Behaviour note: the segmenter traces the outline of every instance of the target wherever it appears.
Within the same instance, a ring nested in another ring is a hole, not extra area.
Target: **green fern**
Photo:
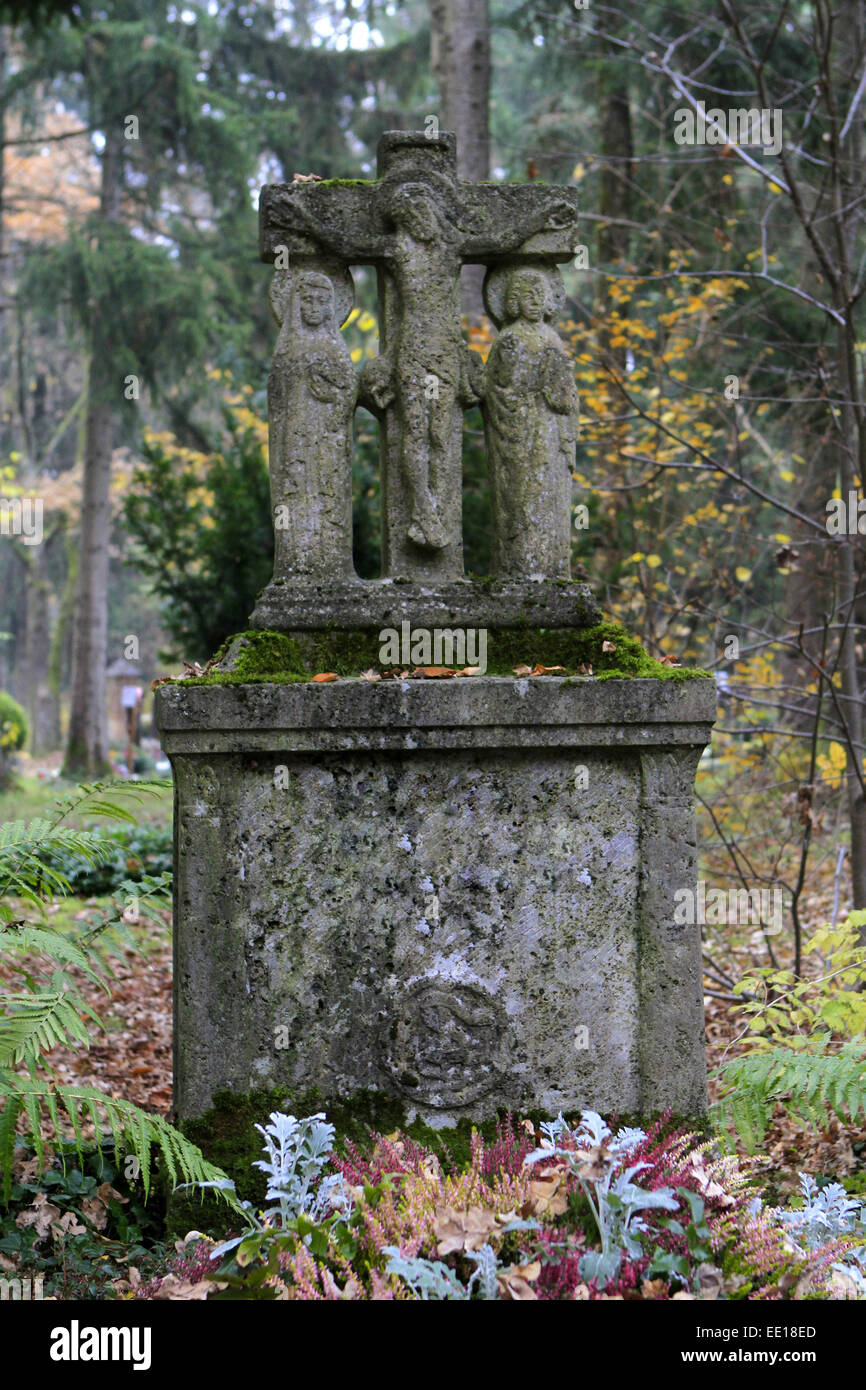
[[[97,1146],[110,1136],[114,1141],[116,1161],[121,1164],[121,1153],[133,1154],[139,1162],[145,1197],[149,1194],[152,1173],[151,1152],[154,1146],[161,1156],[172,1185],[176,1187],[181,1179],[189,1183],[224,1183],[226,1174],[205,1159],[200,1150],[160,1115],[148,1113],[128,1102],[108,1095],[92,1087],[53,1084],[0,1069],[0,1095],[4,1095],[4,1107],[0,1120],[0,1171],[3,1175],[3,1201],[9,1200],[17,1121],[22,1114],[26,1117],[28,1132],[40,1163],[44,1162],[45,1150],[43,1132],[47,1121],[58,1140],[65,1139],[64,1124],[71,1128],[74,1146],[81,1162],[84,1155],[83,1122],[89,1119]],[[217,1187],[221,1194],[231,1205],[238,1205],[233,1192]]]
[[[28,823],[20,820],[0,824],[0,920],[10,922],[14,916],[7,899],[14,897],[41,911],[44,901],[69,894],[69,883],[61,871],[51,864],[51,856],[70,855],[79,857],[89,864],[104,862],[112,852],[114,841],[96,829],[75,827],[62,824],[70,815],[84,814],[136,824],[135,815],[120,802],[107,799],[104,793],[108,790],[136,803],[170,785],[164,779],[120,785],[102,782],[82,785],[74,794],[57,800],[55,813],[51,819],[39,818]]]
[[[30,1071],[41,1059],[41,1054],[57,1046],[71,1047],[77,1042],[88,1048],[92,1039],[81,1017],[81,1010],[90,1016],[99,1028],[104,1028],[103,1022],[84,1000],[67,988],[62,987],[50,990],[38,990],[32,993],[6,995],[4,1002],[7,1011],[0,1015],[0,1068],[26,1063]]]
[[[112,974],[104,956],[111,947],[111,928],[127,945],[133,942],[124,924],[144,918],[159,920],[157,904],[166,900],[170,876],[123,883],[114,896],[115,907],[101,914],[76,940],[52,925],[43,908],[46,902],[69,893],[69,882],[51,863],[52,855],[76,855],[93,864],[104,858],[114,843],[93,830],[73,828],[60,823],[73,812],[109,816],[136,823],[129,810],[104,796],[108,784],[92,784],[60,802],[54,818],[0,825],[0,944],[6,963],[20,976],[27,989],[5,993],[0,1012],[0,1201],[10,1201],[15,1143],[22,1128],[43,1163],[46,1131],[54,1133],[64,1154],[70,1128],[73,1147],[83,1162],[85,1122],[90,1124],[97,1145],[111,1135],[119,1163],[121,1151],[137,1158],[146,1197],[151,1185],[153,1152],[160,1156],[171,1184],[211,1182],[229,1204],[237,1204],[232,1192],[222,1186],[226,1176],[166,1120],[89,1086],[60,1085],[36,1076],[40,1068],[50,1071],[52,1048],[90,1046],[89,1021],[102,1031],[103,1021],[82,996],[68,970],[74,969],[109,992],[96,965]],[[49,984],[34,981],[35,961],[45,957],[55,965]],[[112,788],[136,801],[162,782]],[[31,923],[19,915],[27,908],[38,910],[41,919]]]
[[[833,1114],[846,1123],[856,1122],[860,1115],[866,1115],[866,1043],[861,1039],[849,1041],[836,1053],[815,1050],[817,1046],[823,1047],[826,1039],[813,1040],[809,1049],[779,1047],[735,1058],[723,1065],[717,1074],[725,1089],[714,1107],[723,1128],[736,1130],[749,1152],[754,1152],[764,1139],[776,1102],[781,1101],[789,1111],[806,1122],[822,1128]]]
[[[8,923],[0,927],[0,946],[13,969],[19,969],[11,953],[27,956],[37,954],[45,957],[62,966],[76,968],[94,983],[102,983],[88,955],[81,945],[72,940],[64,933],[48,925],[36,926],[25,923]]]

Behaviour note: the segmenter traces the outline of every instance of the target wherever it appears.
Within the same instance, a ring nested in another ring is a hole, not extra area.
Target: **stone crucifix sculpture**
[[[554,267],[572,256],[577,240],[576,189],[529,185],[469,184],[456,178],[456,143],[453,134],[390,132],[380,140],[376,181],[333,181],[265,186],[260,201],[261,256],[272,263],[286,257],[292,270],[328,275],[327,266],[376,265],[379,279],[381,355],[368,364],[361,375],[359,399],[378,414],[382,429],[383,576],[443,585],[462,578],[462,410],[483,395],[482,363],[466,346],[460,330],[459,288],[462,265]],[[276,579],[315,574],[311,562],[284,542],[278,549]]]
[[[570,258],[577,238],[574,189],[468,183],[456,179],[454,136],[392,133],[380,143],[379,180],[266,187],[261,198],[262,256],[276,264],[271,300],[280,326],[269,382],[270,464],[275,527],[275,573],[249,622],[200,681],[166,682],[156,693],[155,716],[175,776],[175,1109],[214,1150],[262,1094],[280,1094],[294,1110],[314,1090],[324,1108],[370,1109],[378,1092],[404,1126],[417,1117],[439,1129],[502,1112],[700,1113],[706,1105],[700,933],[677,920],[676,903],[697,881],[692,781],[715,714],[715,681],[557,675],[559,661],[586,672],[585,656],[618,643],[573,640],[602,617],[587,585],[570,577],[570,509],[577,415],[573,367],[555,329],[565,296],[558,264]],[[352,428],[356,401],[371,405],[382,421],[383,577],[361,581],[352,568]],[[461,537],[461,409],[478,399],[483,409],[493,505],[495,574],[486,582],[463,575]],[[351,267],[362,262],[377,267],[381,353],[358,372],[339,333],[354,303]],[[484,264],[486,307],[499,332],[485,363],[462,341],[457,290],[464,263]],[[489,643],[490,671],[448,680],[451,655],[472,629]],[[443,657],[416,656],[412,637],[441,639]],[[401,679],[370,679],[372,666],[394,667]],[[385,654],[386,628],[399,638],[399,657]]]

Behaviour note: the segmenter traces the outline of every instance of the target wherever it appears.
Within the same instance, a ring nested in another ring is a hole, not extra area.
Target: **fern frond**
[[[736,1129],[750,1153],[754,1152],[766,1133],[777,1101],[782,1102],[790,1112],[822,1128],[832,1113],[844,1123],[856,1122],[861,1115],[866,1115],[866,1042],[858,1039],[847,1042],[837,1053],[780,1047],[735,1058],[725,1064],[718,1072],[724,1091],[715,1107],[723,1127]]]
[[[70,887],[67,877],[51,862],[51,854],[76,856],[91,864],[104,862],[112,852],[115,841],[95,829],[78,829],[42,819],[29,822],[15,821],[0,825],[0,898],[17,897],[37,907],[43,900],[68,894]]]
[[[77,1042],[89,1047],[91,1038],[78,1010],[83,1009],[100,1028],[104,1027],[101,1019],[84,1001],[66,988],[7,995],[4,1000],[7,1011],[0,1015],[0,1067],[17,1066],[23,1062],[31,1066],[39,1061],[41,1053],[50,1051],[55,1046],[72,1046]]]
[[[148,796],[157,794],[171,785],[167,779],[148,779],[131,784],[108,781],[81,785],[73,795],[58,799],[54,816],[49,819],[39,818],[30,822],[14,821],[0,825],[0,916],[8,921],[11,915],[3,899],[12,895],[38,907],[44,899],[69,893],[69,882],[51,861],[52,853],[77,856],[92,864],[104,862],[111,854],[116,842],[96,829],[80,829],[61,823],[71,815],[85,812],[98,817],[115,819],[134,825],[137,819],[124,804],[123,800],[141,803]],[[106,791],[122,800],[105,798]]]
[[[138,1158],[146,1198],[151,1186],[151,1149],[155,1146],[160,1154],[173,1184],[177,1185],[178,1175],[187,1183],[223,1181],[227,1175],[206,1160],[199,1149],[161,1116],[143,1111],[138,1107],[88,1086],[56,1085],[0,1070],[0,1096],[4,1101],[4,1110],[0,1120],[0,1160],[3,1164],[5,1182],[7,1163],[10,1169],[12,1154],[7,1142],[5,1154],[2,1148],[4,1129],[8,1129],[7,1110],[15,1110],[15,1121],[23,1108],[28,1120],[29,1137],[41,1162],[44,1152],[42,1130],[45,1116],[58,1139],[67,1138],[61,1129],[64,1115],[68,1116],[73,1132],[73,1141],[79,1160],[83,1161],[81,1113],[86,1112],[92,1124],[97,1145],[111,1135],[118,1164],[122,1150]],[[237,1200],[229,1189],[221,1193],[230,1205],[237,1205]]]
[[[0,1201],[4,1206],[8,1204],[11,1195],[13,1162],[18,1119],[22,1108],[20,1098],[10,1094],[5,1097],[3,1108],[0,1112]]]
[[[74,966],[95,984],[105,987],[81,947],[67,935],[48,926],[37,926],[25,925],[18,927],[7,925],[0,928],[0,941],[5,953],[14,950],[24,954],[38,953],[49,958],[62,967]]]

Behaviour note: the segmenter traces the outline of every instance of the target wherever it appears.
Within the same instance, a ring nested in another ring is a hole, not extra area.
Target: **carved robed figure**
[[[356,373],[349,352],[340,336],[334,282],[327,274],[307,269],[296,273],[276,271],[270,300],[281,327],[268,384],[269,430],[269,461],[275,534],[275,578],[287,580],[303,577],[355,576],[352,560],[352,466],[353,416],[357,393]]]
[[[503,272],[496,272],[487,280],[488,307],[497,323],[503,315],[508,324],[495,340],[487,361],[484,406],[494,528],[494,570],[501,576],[528,578],[568,578],[570,573],[570,513],[578,405],[571,361],[548,319],[559,309],[558,272],[529,267],[504,270],[504,286],[497,283]]]

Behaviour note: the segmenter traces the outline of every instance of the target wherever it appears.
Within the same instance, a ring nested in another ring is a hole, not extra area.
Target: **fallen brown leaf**
[[[498,1273],[497,1278],[501,1297],[507,1300],[524,1301],[537,1300],[537,1294],[530,1284],[538,1278],[541,1271],[541,1265],[539,1260],[524,1266],[512,1266]]]
[[[555,1216],[563,1214],[567,1210],[568,1202],[567,1187],[563,1170],[556,1168],[545,1168],[529,1185],[529,1192],[528,1204],[531,1214]]]
[[[578,1151],[577,1156],[581,1161],[580,1176],[585,1179],[595,1182],[604,1178],[611,1164],[611,1155],[608,1147],[603,1143],[588,1150]]]
[[[98,1196],[94,1196],[83,1200],[81,1204],[81,1210],[97,1231],[103,1231],[107,1225],[108,1213],[106,1205]]]
[[[724,1275],[720,1269],[710,1263],[702,1263],[699,1267],[697,1273],[700,1298],[706,1300],[718,1300],[725,1287]]]
[[[62,1239],[67,1235],[79,1235],[87,1233],[87,1228],[78,1220],[75,1212],[67,1211],[57,1220],[52,1222],[51,1227],[53,1237]]]
[[[338,679],[337,674],[332,672],[323,672],[315,674],[312,678],[313,682],[318,683],[327,683],[335,681]]]
[[[644,1280],[641,1286],[641,1291],[644,1299],[652,1300],[663,1297],[667,1290],[667,1286],[664,1280],[658,1278],[651,1280]]]
[[[496,1215],[483,1207],[474,1207],[463,1210],[445,1206],[435,1213],[433,1231],[438,1240],[437,1253],[441,1257],[454,1252],[478,1251],[486,1244],[491,1233],[497,1229]]]
[[[712,1180],[705,1167],[704,1156],[700,1154],[695,1157],[690,1166],[690,1172],[696,1179],[700,1189],[705,1197],[715,1199],[722,1207],[729,1207],[735,1204],[735,1198],[727,1193],[720,1184]]]
[[[183,1280],[171,1273],[164,1277],[159,1288],[153,1295],[154,1300],[167,1301],[205,1301],[211,1293],[227,1287],[224,1283],[208,1280],[194,1282]]]
[[[19,1229],[24,1229],[30,1226],[35,1226],[38,1239],[42,1239],[47,1235],[53,1224],[61,1215],[60,1208],[49,1202],[47,1195],[41,1192],[36,1195],[32,1205],[19,1213],[15,1218],[15,1222]]]

